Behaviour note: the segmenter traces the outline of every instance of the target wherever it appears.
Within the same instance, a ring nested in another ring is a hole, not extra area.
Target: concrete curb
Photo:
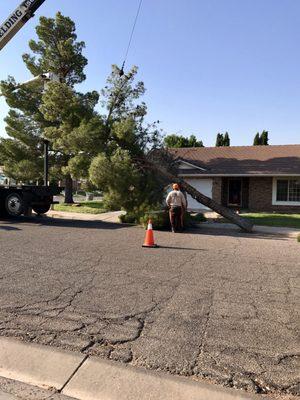
[[[250,394],[244,392],[206,383],[193,381],[192,379],[169,375],[165,373],[145,370],[140,368],[126,365],[111,361],[103,360],[93,357],[89,358],[81,354],[34,344],[28,344],[9,338],[0,338],[0,375],[12,379],[44,388],[54,387],[62,394],[81,400],[97,400],[101,399],[118,400],[229,400],[262,400],[267,397]]]
[[[59,350],[55,350],[50,347],[33,344],[27,344],[13,339],[0,337],[0,376],[45,388],[54,387],[59,390],[62,389],[66,382],[74,373],[85,358],[85,355]]]
[[[57,211],[49,211],[46,215],[47,217],[52,218],[72,220],[93,221],[93,222],[98,221],[108,222],[115,223],[120,223],[119,216],[125,213],[121,211],[112,212],[97,214],[88,214]],[[296,238],[300,234],[300,230],[295,228],[275,227],[266,226],[258,225],[254,225],[253,229],[253,233],[261,233],[274,235],[278,235],[290,238]],[[236,225],[230,223],[208,222],[204,222],[195,225],[198,229],[204,226],[209,228],[240,231],[242,230]]]

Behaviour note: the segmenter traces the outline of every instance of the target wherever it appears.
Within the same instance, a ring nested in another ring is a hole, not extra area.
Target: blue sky
[[[194,134],[208,146],[214,145],[217,132],[229,132],[232,145],[250,145],[257,131],[269,130],[270,144],[300,143],[300,119],[300,2],[296,0],[144,0],[126,66],[139,65],[139,78],[144,81],[147,89],[145,97],[149,110],[148,120],[161,120],[161,126],[167,133]],[[59,10],[73,19],[77,24],[78,39],[86,41],[85,54],[89,61],[86,71],[87,81],[79,87],[83,91],[93,89],[98,90],[102,87],[113,63],[121,65],[139,0],[47,0],[35,16],[0,53],[1,62],[0,79],[5,79],[10,73],[19,81],[27,80],[30,76],[22,62],[21,55],[28,50],[27,41],[34,36],[39,15],[52,16]],[[3,22],[21,0],[1,1],[0,18]],[[4,124],[2,120],[8,109],[0,97],[0,135],[4,134]]]

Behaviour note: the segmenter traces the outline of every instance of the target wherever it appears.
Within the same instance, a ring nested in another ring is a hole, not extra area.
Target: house
[[[0,166],[0,185],[4,186],[11,185],[15,185],[16,183],[17,182],[10,178],[9,178],[5,175],[3,166]]]
[[[4,167],[0,166],[0,185],[7,185],[8,183],[8,178],[6,177],[4,173],[3,168]]]
[[[251,211],[259,211],[287,213],[300,213],[300,145],[270,145],[266,146],[209,147],[168,149],[178,163],[179,175],[198,190],[222,205],[236,209],[243,209]],[[189,209],[196,210],[206,208],[188,196]]]

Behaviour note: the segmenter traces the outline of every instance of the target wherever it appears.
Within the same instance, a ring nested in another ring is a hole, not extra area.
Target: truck
[[[38,214],[43,214],[50,210],[51,204],[58,203],[54,201],[54,196],[59,194],[62,188],[48,185],[48,163],[49,142],[44,139],[44,176],[43,185],[39,186],[35,185],[11,184],[8,182],[0,184],[0,214],[12,217],[17,217],[21,215],[26,215],[30,214],[32,210]],[[33,17],[36,10],[43,4],[45,0],[24,0],[17,8],[0,26],[0,51],[6,45],[25,24],[29,19]]]

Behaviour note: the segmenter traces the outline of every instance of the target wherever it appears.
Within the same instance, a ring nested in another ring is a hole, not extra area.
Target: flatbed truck
[[[39,214],[44,214],[49,210],[52,204],[56,203],[54,200],[54,196],[59,194],[62,188],[48,186],[48,142],[44,141],[44,186],[22,185],[0,185],[0,214],[4,214],[9,216],[16,217],[25,214],[29,214],[32,210]],[[25,0],[15,10],[0,26],[0,50],[6,45],[25,24],[30,18],[34,16],[34,12],[43,4],[45,0]]]

